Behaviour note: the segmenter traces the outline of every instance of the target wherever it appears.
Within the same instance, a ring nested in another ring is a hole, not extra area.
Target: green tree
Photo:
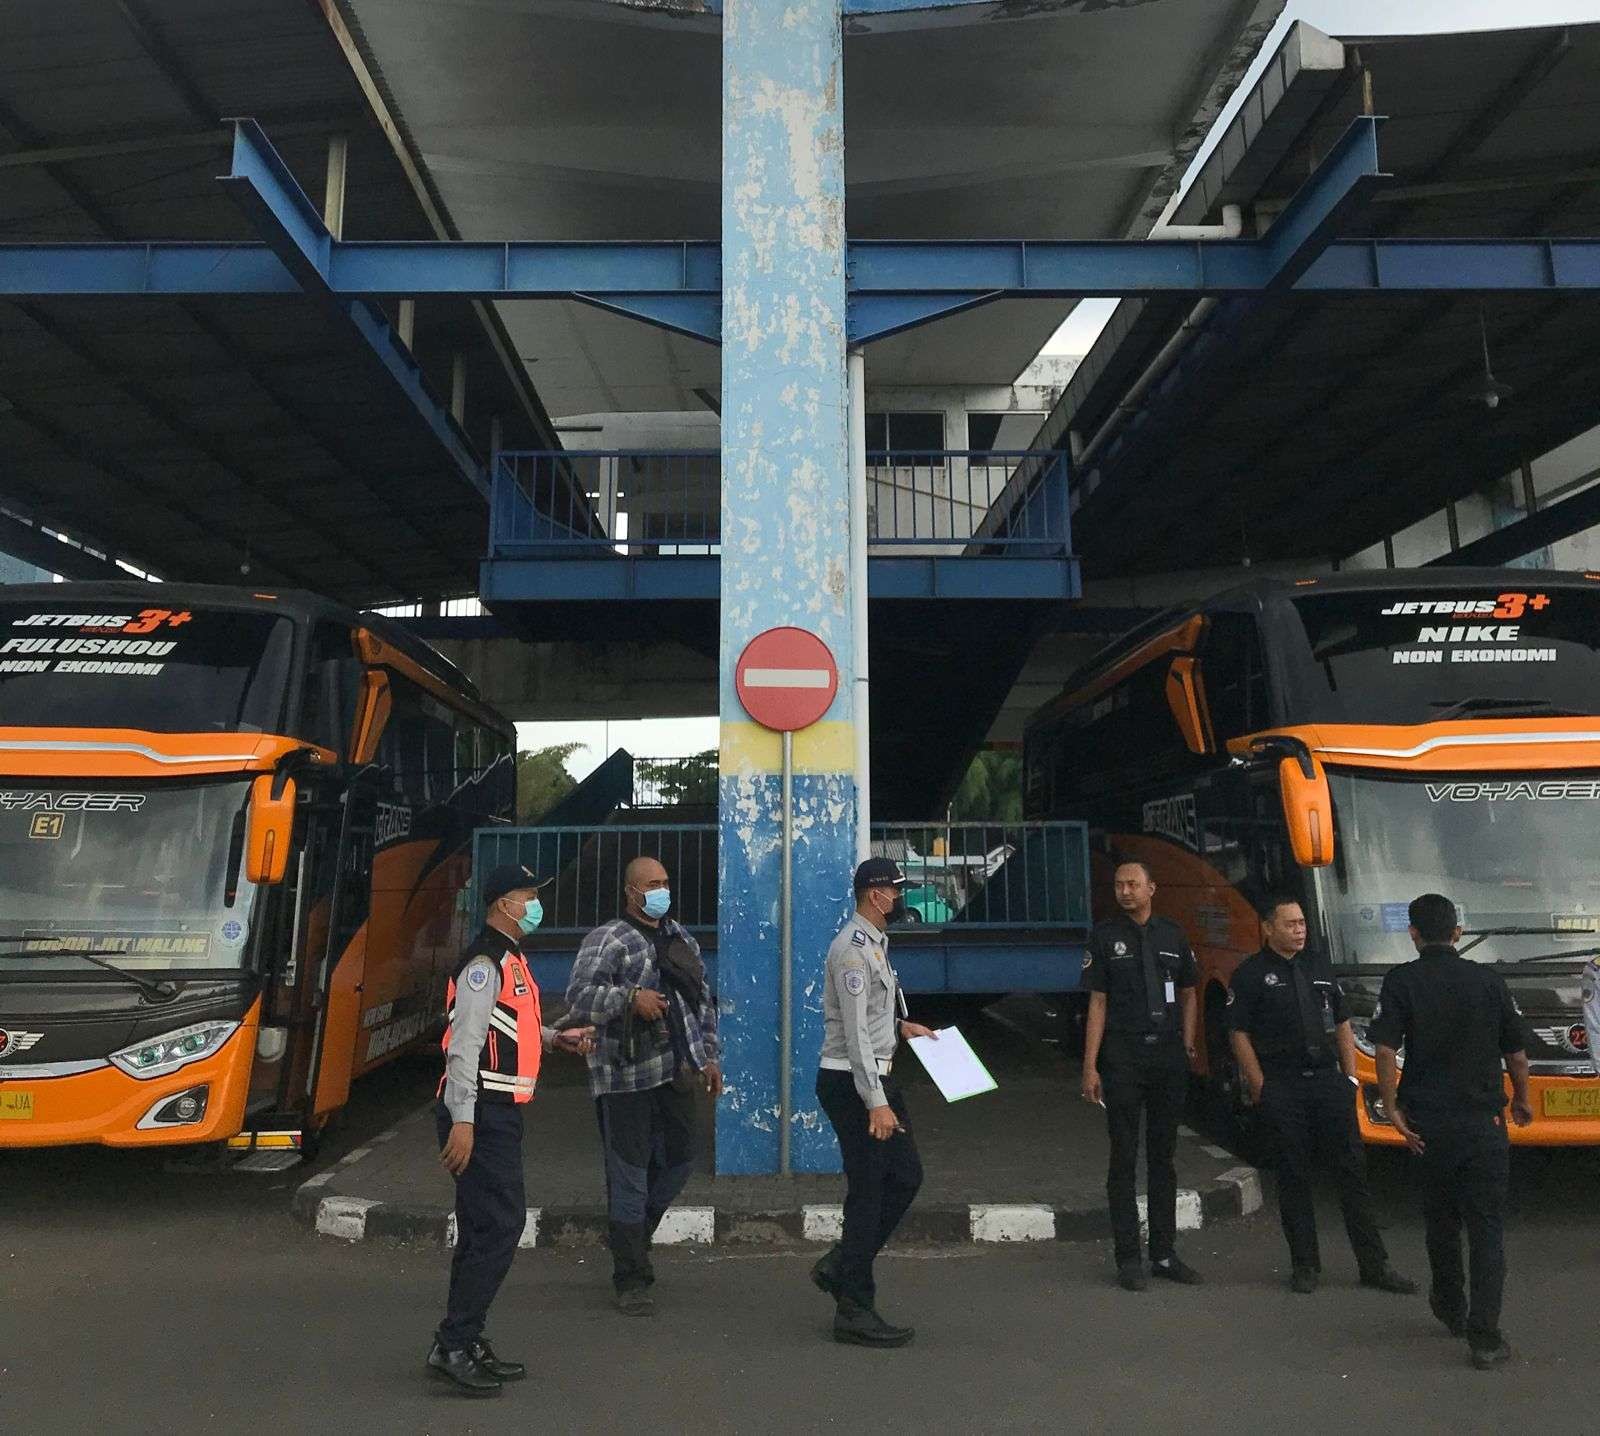
[[[708,805],[717,803],[719,753],[715,749],[679,758],[656,760],[635,760],[635,789],[645,806],[674,807],[688,805]]]
[[[565,766],[573,754],[585,748],[585,744],[572,742],[519,753],[516,762],[516,809],[518,822],[523,825],[535,822],[576,787],[576,782]]]
[[[1012,751],[990,749],[977,752],[951,802],[950,819],[954,822],[1021,822],[1023,817],[1021,754]]]

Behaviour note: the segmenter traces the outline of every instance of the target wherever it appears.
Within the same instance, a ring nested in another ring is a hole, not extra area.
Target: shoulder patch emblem
[[[844,974],[844,985],[847,991],[853,996],[861,996],[865,989],[865,975],[860,969],[852,968]]]
[[[488,985],[489,977],[489,970],[481,964],[474,963],[469,968],[466,974],[466,985],[474,991],[481,991]]]
[[[852,944],[858,946],[865,947],[867,941],[865,933],[857,928],[852,935]]]
[[[1120,957],[1126,955],[1128,951],[1126,943],[1121,940],[1116,940],[1113,944],[1113,951],[1115,955]]]
[[[1276,987],[1281,985],[1282,979],[1276,972],[1269,972],[1265,974],[1263,981],[1265,985],[1271,987]]]
[[[1372,1019],[1374,1021],[1378,1020],[1382,1014],[1382,1005],[1381,1000],[1376,1002],[1373,1010]]]
[[[1092,953],[1086,950],[1083,957],[1082,964],[1082,968],[1085,972],[1093,965],[1094,959]]]
[[[1235,994],[1231,986],[1227,991],[1225,1005],[1230,1006],[1234,1004],[1235,998]]]

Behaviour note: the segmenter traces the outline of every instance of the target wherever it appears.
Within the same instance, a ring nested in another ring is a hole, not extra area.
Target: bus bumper
[[[1514,1146],[1555,1147],[1600,1145],[1600,1078],[1573,1078],[1532,1076],[1529,1083],[1533,1122],[1526,1127],[1518,1127],[1506,1116],[1510,1143]],[[1402,1146],[1403,1140],[1384,1114],[1374,1073],[1363,1072],[1357,1104],[1358,1122],[1363,1142],[1374,1145]],[[1509,1081],[1504,1085],[1508,1104],[1510,1099]]]
[[[237,1029],[217,1052],[161,1078],[135,1079],[110,1064],[88,1072],[52,1077],[9,1076],[0,1080],[0,1149],[89,1144],[116,1147],[151,1147],[202,1144],[234,1135],[242,1125],[256,1039],[254,1021]],[[179,1103],[188,1094],[200,1115],[188,1121],[177,1111],[162,1113],[163,1107]]]

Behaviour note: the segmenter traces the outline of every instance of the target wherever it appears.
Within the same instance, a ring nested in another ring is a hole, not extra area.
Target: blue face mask
[[[653,889],[643,894],[643,910],[646,916],[652,920],[658,921],[666,915],[671,905],[671,894],[669,889]]]
[[[524,912],[517,920],[517,925],[524,935],[530,934],[541,925],[543,914],[542,902],[536,897],[526,902]]]

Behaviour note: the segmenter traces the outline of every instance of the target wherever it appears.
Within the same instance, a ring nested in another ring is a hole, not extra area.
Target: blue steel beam
[[[1252,241],[1181,242],[1087,241],[852,241],[850,293],[858,299],[923,298],[945,310],[965,299],[1127,297],[1179,294],[1226,296],[1258,294],[1271,287],[1272,275]],[[610,284],[596,284],[593,275],[576,275],[566,245],[427,242],[404,246],[343,241],[334,251],[331,295],[346,300],[381,297],[580,300],[633,312],[635,299],[711,297],[716,292],[657,276],[657,246],[617,244],[606,259]],[[1286,293],[1344,295],[1462,292],[1533,294],[1600,290],[1600,238],[1529,238],[1525,239],[1349,240],[1331,242]],[[266,298],[304,292],[274,253],[260,244],[158,243],[0,244],[0,298],[233,296]],[[502,285],[485,274],[486,257],[497,267],[510,250],[516,271]],[[431,273],[428,286],[413,286],[421,268]],[[425,256],[396,254],[394,250],[433,251]],[[680,327],[700,332],[699,320]]]
[[[235,120],[231,174],[219,178],[262,236],[269,250],[304,294],[320,301],[326,310],[351,330],[434,437],[442,453],[461,477],[487,499],[491,489],[486,471],[454,419],[431,392],[419,366],[379,309],[365,299],[338,294],[329,279],[339,247],[317,211],[254,120]]]

